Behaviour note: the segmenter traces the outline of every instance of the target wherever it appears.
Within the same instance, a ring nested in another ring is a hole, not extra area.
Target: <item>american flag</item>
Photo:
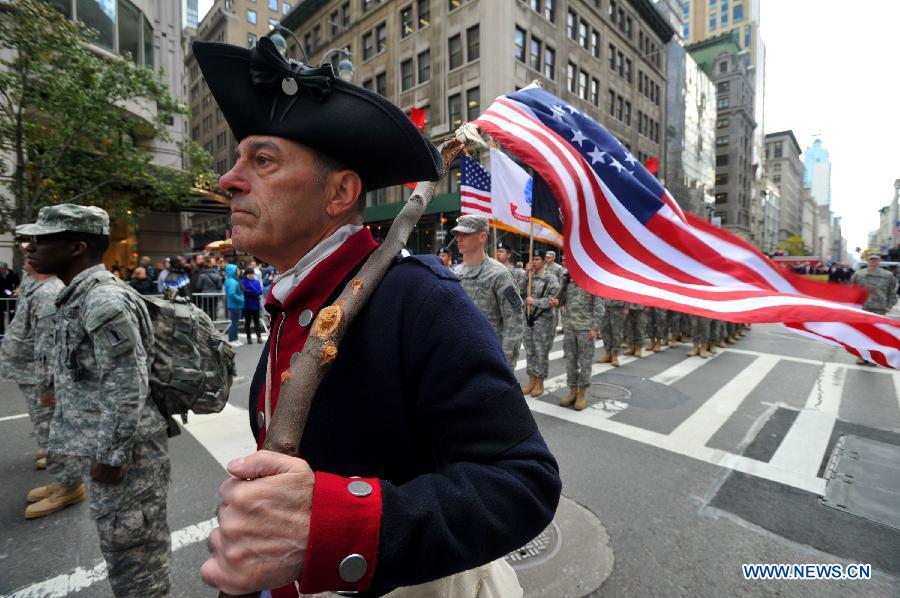
[[[478,214],[492,216],[491,197],[491,174],[477,162],[464,155],[461,158],[461,182],[460,186],[461,202],[461,214]]]
[[[567,266],[577,284],[596,295],[736,322],[783,322],[793,331],[843,347],[856,356],[890,367],[900,368],[900,322],[861,310],[859,306],[865,299],[865,291],[851,286],[820,284],[801,278],[774,264],[747,242],[692,215],[684,213],[672,197],[617,139],[581,111],[539,88],[530,87],[497,99],[474,123],[539,173],[551,187],[564,215],[564,232]]]

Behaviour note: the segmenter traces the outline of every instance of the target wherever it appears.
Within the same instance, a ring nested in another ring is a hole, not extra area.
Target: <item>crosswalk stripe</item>
[[[771,466],[798,472],[803,475],[816,476],[837,418],[847,372],[847,368],[842,365],[827,362],[823,367],[816,385],[812,389],[805,406],[784,438],[770,461]]]
[[[188,423],[183,426],[216,460],[224,469],[231,460],[246,456],[256,451],[256,444],[249,428],[247,410],[226,403],[225,407],[220,413],[199,415],[191,414]]]
[[[714,358],[709,358],[705,359],[697,357],[695,358],[686,358],[649,379],[652,381],[665,385],[670,385],[690,374]]]
[[[690,416],[679,425],[670,435],[673,441],[692,443],[703,446],[734,413],[740,405],[753,390],[780,361],[775,355],[759,356],[748,366],[717,391]]]

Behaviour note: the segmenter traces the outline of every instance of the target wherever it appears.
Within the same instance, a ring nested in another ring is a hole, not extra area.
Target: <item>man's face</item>
[[[440,252],[439,257],[445,266],[449,267],[450,263],[450,254],[448,253],[441,253]]]
[[[533,268],[537,271],[540,271],[544,266],[545,262],[545,258],[538,256],[534,256],[532,259]]]
[[[287,248],[305,248],[306,252],[317,243],[328,225],[325,203],[325,194],[318,178],[314,152],[306,146],[281,138],[269,136],[251,136],[242,140],[238,148],[238,158],[233,168],[220,178],[220,186],[231,192],[232,236],[234,248],[258,255],[267,261],[282,262]]]
[[[500,262],[505,264],[509,262],[510,258],[510,254],[509,254],[508,250],[504,249],[505,248],[501,248],[497,250],[497,258]]]
[[[38,274],[50,275],[62,273],[70,266],[76,257],[72,255],[73,245],[78,242],[57,235],[45,235],[32,237],[26,248],[26,260]]]
[[[487,233],[483,232],[477,232],[475,233],[456,233],[457,246],[462,254],[468,254],[478,250],[479,248],[483,248]]]
[[[544,259],[544,260],[546,264],[550,264],[555,262],[555,256],[553,255],[547,255]]]
[[[870,257],[867,261],[869,269],[870,268],[878,268],[880,265],[881,261],[880,257]]]
[[[142,257],[140,262],[142,266],[146,266],[150,265],[151,261],[149,257]]]

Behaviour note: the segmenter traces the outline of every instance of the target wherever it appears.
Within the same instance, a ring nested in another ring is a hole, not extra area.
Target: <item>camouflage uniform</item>
[[[651,307],[647,309],[648,319],[648,336],[655,341],[662,343],[666,341],[668,337],[668,314],[666,309],[662,308]]]
[[[605,351],[617,354],[620,350],[624,332],[624,325],[626,317],[622,312],[628,306],[627,302],[603,298],[604,310],[602,318],[600,331]]]
[[[545,264],[544,269],[545,272],[552,274],[556,277],[561,286],[567,272],[563,266],[556,262],[555,262]],[[552,308],[554,324],[554,332],[559,325],[560,319],[560,313],[562,307]]]
[[[463,288],[492,326],[498,337],[510,368],[514,369],[523,333],[522,307],[523,303],[512,275],[501,263],[491,257],[485,257],[484,261],[476,265],[466,265],[459,275]]]
[[[629,312],[625,319],[625,336],[626,342],[629,346],[629,350],[625,353],[633,352],[635,346],[639,346],[643,343],[645,323],[645,306],[634,303],[628,303],[627,305]]]
[[[50,430],[50,451],[81,457],[83,476],[89,481],[92,463],[124,467],[124,479],[117,483],[91,482],[91,511],[96,521],[102,551],[107,563],[110,582],[116,596],[167,596],[169,588],[169,533],[166,517],[166,496],[170,473],[167,446],[166,422],[150,397],[149,368],[152,358],[152,327],[146,305],[100,264],[80,272],[56,298],[57,318],[54,360],[57,405]]]
[[[851,283],[864,287],[869,291],[869,295],[863,307],[867,311],[883,315],[897,303],[897,283],[891,272],[878,266],[878,269],[865,269],[855,272],[851,278]]]
[[[542,273],[532,275],[532,291],[531,295],[534,299],[534,303],[531,307],[533,325],[526,324],[524,330],[524,342],[526,351],[527,373],[541,379],[545,379],[548,375],[549,367],[548,361],[550,349],[552,345],[555,331],[552,313],[549,306],[549,300],[557,296],[560,287],[557,277],[542,270]],[[520,289],[522,296],[527,296],[527,277],[523,288]]]
[[[578,286],[566,272],[564,276],[563,289],[560,294],[560,305],[566,307],[563,313],[564,349],[566,363],[567,385],[571,387],[586,387],[590,385],[592,365],[595,351],[595,341],[589,335],[589,331],[599,331],[604,310],[602,299],[589,293]]]
[[[691,334],[693,343],[705,348],[709,341],[711,320],[705,317],[695,316],[690,316],[691,326]]]

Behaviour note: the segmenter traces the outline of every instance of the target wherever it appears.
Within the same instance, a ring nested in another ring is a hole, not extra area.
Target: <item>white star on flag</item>
[[[583,142],[587,140],[587,137],[584,136],[580,130],[572,130],[574,137],[571,139],[572,143],[579,143],[580,146],[583,146]]]
[[[551,107],[551,109],[554,114],[554,116],[558,119],[562,120],[562,119],[564,115],[564,110],[562,106],[558,105],[555,105]]]
[[[593,151],[588,154],[592,160],[592,164],[596,164],[598,161],[602,164],[605,164],[605,159],[607,152],[600,151],[596,146]]]
[[[580,112],[571,105],[568,105],[564,107],[569,110],[571,114],[575,114]]]
[[[613,158],[610,163],[609,165],[617,169],[617,170],[620,174],[625,168],[623,165]]]
[[[632,165],[632,166],[638,162],[630,152],[626,152],[626,156],[625,161]]]

